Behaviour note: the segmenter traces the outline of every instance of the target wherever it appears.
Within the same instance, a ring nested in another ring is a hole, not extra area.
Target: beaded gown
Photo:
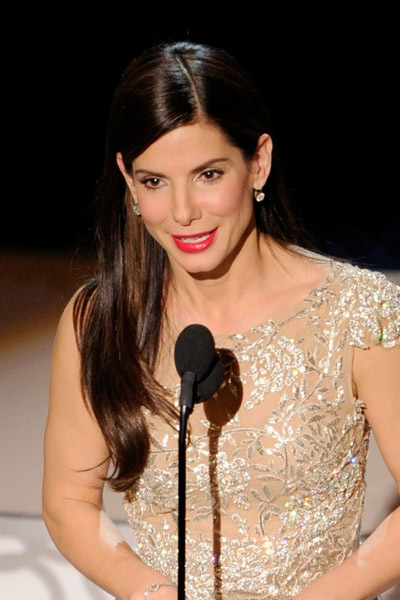
[[[187,452],[186,596],[188,600],[290,600],[313,580],[344,560],[357,548],[365,490],[365,471],[369,434],[362,398],[354,397],[352,383],[352,360],[354,347],[365,349],[377,343],[389,348],[400,342],[400,289],[381,274],[331,260],[327,278],[298,304],[248,331],[214,338],[226,370],[224,382],[216,395],[204,404],[196,405],[190,420],[191,437]],[[151,439],[151,454],[146,468],[135,487],[125,495],[124,506],[137,540],[137,551],[144,561],[176,583],[177,569],[177,494],[178,468],[176,432],[159,418],[146,412]],[[178,385],[169,389],[174,402],[178,404]]]

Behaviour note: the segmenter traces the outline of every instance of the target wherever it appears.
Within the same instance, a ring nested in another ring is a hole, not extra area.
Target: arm
[[[400,580],[400,506],[389,515],[360,548],[340,565],[325,574],[297,595],[293,600],[371,600]],[[374,346],[366,350],[355,348],[354,357],[353,374],[358,396],[366,403],[366,415],[386,463],[400,490],[400,348],[385,349],[380,346]]]
[[[43,488],[43,516],[52,538],[62,554],[90,579],[120,600],[140,600],[153,583],[169,583],[167,579],[146,565],[118,535],[103,511],[102,496],[104,481],[109,464],[108,451],[103,437],[95,420],[84,405],[80,387],[79,358],[72,322],[72,300],[60,321],[53,354],[50,393],[50,406],[45,438],[45,466]],[[156,600],[176,600],[175,588],[164,587],[150,596]]]

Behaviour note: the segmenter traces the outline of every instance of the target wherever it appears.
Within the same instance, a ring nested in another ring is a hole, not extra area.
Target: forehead
[[[241,151],[229,141],[225,134],[217,126],[204,123],[195,123],[177,128],[159,138],[132,162],[134,170],[141,169],[156,169],[164,172],[172,172],[195,168],[203,163],[220,158],[243,162]]]

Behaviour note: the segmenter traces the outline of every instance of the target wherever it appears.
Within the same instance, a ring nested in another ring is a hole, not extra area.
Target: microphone
[[[215,350],[215,343],[212,334],[204,325],[194,324],[186,327],[180,334],[177,339],[175,347],[175,363],[178,374],[181,376],[182,380],[181,384],[183,388],[190,386],[194,393],[194,402],[202,402],[208,399],[218,390],[223,378],[223,366]],[[187,405],[185,400],[182,405]]]
[[[185,328],[180,334],[177,339],[174,352],[176,369],[181,377],[179,445],[178,461],[179,465],[178,490],[178,600],[185,600],[185,546],[186,524],[186,438],[188,418],[193,409],[194,402],[202,402],[209,398],[219,389],[223,376],[223,366],[215,350],[215,343],[211,333],[205,326],[194,324]]]

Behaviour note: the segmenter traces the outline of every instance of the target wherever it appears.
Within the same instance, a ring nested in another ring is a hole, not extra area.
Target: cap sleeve
[[[390,348],[400,343],[400,287],[388,280],[386,276],[381,273],[355,267],[352,267],[343,290],[346,298],[342,297],[342,301],[348,299],[350,304],[348,313],[349,317],[349,344],[365,349],[373,345],[379,344],[386,348]]]

